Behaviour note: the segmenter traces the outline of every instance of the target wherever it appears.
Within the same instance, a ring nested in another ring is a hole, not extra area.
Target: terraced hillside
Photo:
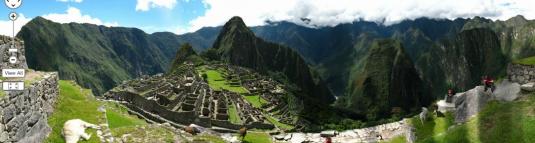
[[[191,124],[195,124],[210,128],[217,131],[224,132],[234,132],[244,126],[251,129],[278,130],[293,130],[296,120],[281,97],[286,93],[282,84],[276,82],[266,77],[253,72],[249,69],[223,64],[209,64],[201,66],[197,66],[191,63],[185,63],[172,73],[165,75],[161,74],[153,76],[144,76],[138,79],[129,81],[113,89],[104,95],[110,98],[119,101],[126,101],[125,105],[129,108],[157,122],[171,122],[174,126],[180,127]]]

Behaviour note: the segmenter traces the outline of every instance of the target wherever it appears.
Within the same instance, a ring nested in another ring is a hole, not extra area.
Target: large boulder
[[[523,90],[533,92],[531,91],[535,91],[535,83],[533,82],[529,82],[531,83],[527,83],[520,86],[522,87],[519,87]]]

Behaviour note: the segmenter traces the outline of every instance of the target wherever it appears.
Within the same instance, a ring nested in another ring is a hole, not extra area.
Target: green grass
[[[267,133],[253,132],[248,132],[245,137],[242,141],[244,143],[271,143],[271,138]]]
[[[205,72],[207,75],[208,80],[207,81],[210,87],[215,90],[220,90],[224,89],[228,90],[232,92],[241,93],[248,93],[248,91],[244,88],[241,86],[231,86],[229,82],[224,78],[223,77],[221,71],[213,70],[206,70]]]
[[[246,101],[247,101],[252,104],[252,106],[257,108],[261,108],[262,106],[263,105],[269,103],[264,99],[262,98],[258,95],[250,95],[242,94],[242,95]]]
[[[193,142],[198,141],[207,141],[211,143],[226,143],[224,142],[226,141],[221,138],[220,137],[206,134],[203,134],[195,136],[193,140],[195,141]]]
[[[136,117],[129,116],[125,116],[124,113],[120,113],[116,111],[112,110],[107,110],[106,114],[107,116],[109,127],[110,128],[112,129],[115,128],[128,126],[143,125],[147,124],[145,121]]]
[[[127,113],[127,108],[117,103],[97,101],[89,89],[84,89],[74,83],[75,82],[59,80],[60,90],[54,112],[48,119],[48,123],[53,130],[45,142],[50,143],[60,143],[64,142],[63,136],[61,134],[61,130],[65,121],[73,119],[80,119],[93,124],[101,124],[105,122],[97,120],[105,115],[97,110],[101,105],[106,105],[108,121],[113,136],[118,137],[125,134],[139,135],[136,137],[142,137],[161,140],[168,142],[172,142],[174,138],[173,132],[164,129],[160,127],[153,127],[145,122],[145,121]],[[93,134],[89,141],[81,141],[78,143],[98,143],[100,142],[96,135],[96,131],[93,129],[86,129],[86,133]],[[140,136],[143,134],[147,134],[150,133],[151,135]]]
[[[445,117],[439,117],[433,116],[430,118],[428,118],[428,122],[427,120],[423,125],[419,118],[420,117],[412,117],[410,121],[414,128],[416,128],[416,132],[417,140],[429,140],[434,138],[431,138],[435,135],[443,133],[447,131],[448,127],[454,124],[454,118],[452,114],[453,113],[447,113],[446,112]]]
[[[492,101],[488,103],[476,117],[470,119],[467,123],[455,126],[448,131],[447,129],[441,129],[430,131],[429,127],[423,128],[424,130],[417,128],[417,132],[418,142],[437,142],[441,143],[456,142],[493,142],[500,143],[504,142],[525,143],[535,142],[535,95],[530,95],[519,100],[510,102]],[[421,139],[418,134],[425,136]],[[443,123],[437,123],[436,125]]]
[[[522,59],[517,60],[512,63],[527,65],[535,65],[535,56],[531,57],[530,57]]]
[[[294,126],[289,125],[282,123],[278,121],[273,117],[266,114],[264,114],[264,118],[265,116],[267,120],[276,126],[280,129],[285,130],[290,130],[294,128]]]
[[[109,126],[111,129],[115,128],[129,126],[144,125],[148,124],[144,121],[146,120],[141,119],[136,116],[132,115],[129,115],[127,108],[117,103],[111,102],[107,102],[105,103],[106,107],[106,114],[108,121]]]
[[[206,73],[207,77],[207,81],[210,87],[215,90],[220,90],[225,89],[230,91],[233,92],[242,94],[245,100],[252,104],[253,107],[260,108],[263,106],[261,105],[268,103],[265,99],[259,97],[261,96],[257,95],[247,95],[250,93],[244,87],[240,86],[232,86],[222,75],[224,74],[224,70],[220,69],[216,70],[211,70],[203,68],[205,67],[201,67],[197,70],[201,73]]]
[[[48,119],[48,123],[52,129],[52,131],[49,136],[44,142],[51,143],[60,143],[65,142],[61,134],[61,130],[65,121],[72,119],[81,119],[87,122],[95,124],[97,123],[97,118],[102,116],[103,114],[97,111],[100,104],[96,101],[92,95],[90,90],[81,88],[75,84],[71,81],[59,81],[60,89],[59,97],[58,97],[54,112]],[[80,141],[80,143],[99,143],[100,141],[94,136],[87,141]],[[95,129],[87,129],[86,132],[96,135]]]
[[[237,110],[234,104],[230,105],[227,111],[228,111],[229,119],[231,123],[236,124],[241,124],[242,122],[240,118],[238,112],[237,114]]]
[[[388,141],[383,141],[379,143],[406,143],[406,137],[402,135],[400,136],[395,137]]]

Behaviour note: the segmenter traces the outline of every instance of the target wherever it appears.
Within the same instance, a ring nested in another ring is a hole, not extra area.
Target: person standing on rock
[[[483,80],[484,86],[484,92],[487,92],[488,88],[489,89],[491,90],[491,94],[493,92],[495,87],[494,86],[494,80],[489,76],[484,76]]]
[[[451,103],[453,99],[453,95],[456,93],[452,90],[454,89],[448,89],[445,101],[448,103]]]

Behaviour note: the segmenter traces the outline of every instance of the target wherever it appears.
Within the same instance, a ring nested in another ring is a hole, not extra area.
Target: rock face
[[[379,125],[371,127],[358,129],[348,130],[338,132],[331,137],[332,142],[339,143],[351,143],[372,142],[376,142],[387,141],[391,139],[402,135],[406,136],[406,140],[409,142],[414,141],[414,134],[408,120],[401,120],[401,121]],[[290,134],[282,135],[284,134],[273,136],[273,141],[285,141],[293,143],[310,142],[325,142],[325,138],[323,137],[321,133],[288,133]]]
[[[509,80],[513,81],[511,82],[516,82],[520,84],[524,84],[530,82],[535,82],[535,65],[529,65],[513,64],[509,64],[507,68],[507,73]]]
[[[317,82],[314,78],[311,70],[301,56],[290,48],[280,45],[264,41],[256,36],[244,23],[240,17],[232,17],[223,27],[218,37],[213,46],[213,48],[217,49],[222,61],[228,62],[235,65],[251,68],[261,72],[267,73],[269,71],[283,73],[289,80],[300,88],[300,91],[304,92],[306,97],[302,98],[316,101],[317,102],[326,104],[334,102],[334,97],[323,82],[321,80]]]
[[[15,39],[15,46],[14,46],[17,50],[16,54],[10,55],[12,54],[7,51],[11,48],[12,42],[12,38],[5,36],[0,36],[0,60],[5,61],[7,62],[3,62],[2,62],[0,66],[1,69],[8,68],[16,68],[27,69],[28,67],[26,62],[25,53],[24,42],[19,39]],[[12,55],[13,56],[17,58],[17,62],[14,64],[8,63],[9,59]]]
[[[59,93],[58,77],[57,73],[41,73],[42,75],[40,79],[30,84],[22,91],[6,91],[6,94],[0,98],[0,112],[2,116],[0,123],[0,142],[6,143],[17,142],[42,142],[51,130],[47,123],[47,119],[53,111],[53,106]]]
[[[373,45],[369,53],[366,58],[362,72],[354,74],[359,74],[357,79],[353,79],[349,94],[349,103],[347,107],[361,114],[366,114],[368,118],[373,120],[378,118],[387,117],[390,115],[393,108],[401,108],[405,113],[410,112],[419,111],[420,107],[427,105],[431,98],[427,91],[423,90],[424,85],[413,65],[412,61],[407,55],[399,42],[392,40],[377,40]]]

